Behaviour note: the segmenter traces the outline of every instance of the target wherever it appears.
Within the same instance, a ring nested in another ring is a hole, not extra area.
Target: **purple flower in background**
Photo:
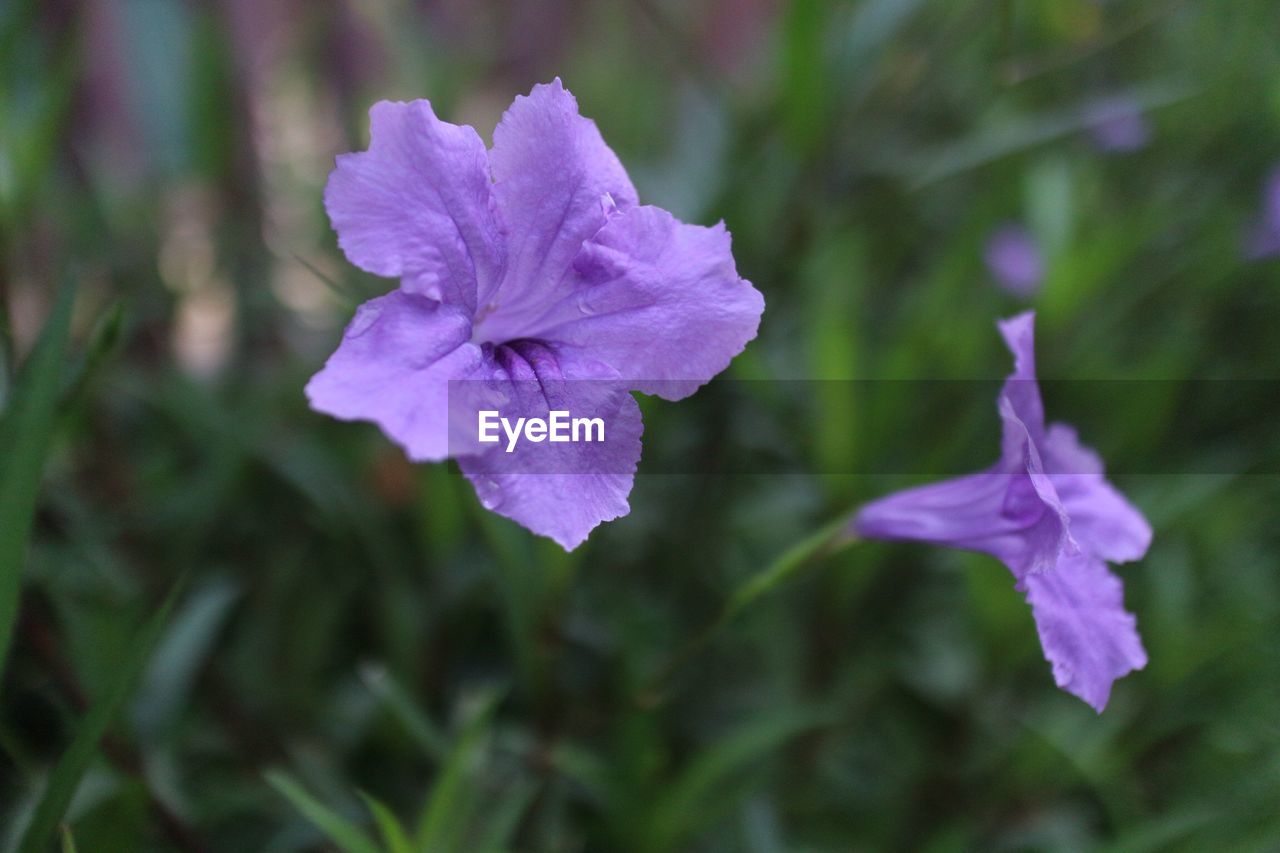
[[[1145,517],[1105,480],[1102,462],[1095,452],[1079,443],[1074,428],[1060,424],[1046,426],[1034,365],[1034,313],[1027,312],[998,324],[1015,360],[1015,370],[1006,380],[997,403],[1003,426],[1001,461],[984,472],[904,491],[867,504],[852,522],[857,533],[866,538],[921,541],[992,554],[1011,570],[1032,608],[1045,656],[1051,663],[1056,683],[1101,712],[1115,680],[1147,663],[1133,616],[1124,610],[1122,583],[1105,564],[1139,559],[1148,551],[1152,533]]]
[[[1087,110],[1086,118],[1090,135],[1095,146],[1102,151],[1116,153],[1131,152],[1145,147],[1150,140],[1151,128],[1139,105],[1130,98],[1116,97],[1095,102]]]
[[[990,272],[1000,286],[1010,294],[1023,298],[1034,296],[1041,286],[1044,276],[1044,264],[1041,252],[1033,237],[1027,229],[1017,224],[1006,224],[997,229],[989,238],[984,253],[984,260]]]
[[[1245,255],[1251,259],[1261,259],[1280,255],[1280,167],[1276,167],[1269,175],[1264,184],[1261,214],[1258,218],[1247,237],[1245,244]]]
[[[760,293],[736,274],[727,230],[683,224],[661,208],[641,205],[626,172],[592,121],[579,115],[576,101],[558,79],[516,99],[498,124],[490,151],[472,128],[440,121],[427,101],[377,103],[372,109],[369,151],[339,156],[325,192],[326,208],[348,260],[370,273],[400,279],[399,289],[361,306],[337,350],[306,388],[312,408],[339,418],[373,421],[415,461],[438,461],[454,455],[485,506],[572,550],[601,522],[625,515],[640,451],[641,415],[630,390],[681,399],[722,371],[755,335],[764,304]],[[464,384],[490,394],[494,406],[513,421],[561,409],[606,420],[603,443],[537,444],[507,455],[505,446],[476,444],[474,412],[469,443],[457,440],[450,396]],[[550,451],[533,464],[533,450]]]

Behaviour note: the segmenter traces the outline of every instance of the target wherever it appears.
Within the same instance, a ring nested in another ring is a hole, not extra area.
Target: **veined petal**
[[[323,368],[309,382],[305,389],[312,408],[343,420],[372,420],[415,461],[437,461],[448,457],[449,380],[468,379],[482,369],[482,349],[469,341],[471,327],[468,315],[460,309],[400,290],[362,304],[344,334],[343,340]]]
[[[1044,409],[1037,380],[1034,344],[1035,311],[1029,311],[998,322],[998,328],[1014,358],[1014,371],[1007,377],[1001,392],[1001,398],[1009,401],[1013,412],[1025,427],[1033,442],[1038,443],[1042,440],[1044,432]]]
[[[637,390],[675,400],[687,396],[726,367],[755,336],[764,307],[763,297],[750,283],[738,276],[731,253],[729,234],[722,224],[711,228],[684,224],[659,207],[641,206],[616,215],[586,243],[575,262],[575,289],[545,318],[548,325],[539,336],[580,349],[613,366]]]
[[[371,139],[368,151],[339,156],[325,190],[325,206],[345,254],[352,263],[376,275],[401,278],[403,288],[474,312],[479,294],[493,290],[501,274],[504,252],[502,230],[496,214],[485,146],[473,128],[439,121],[426,99],[410,103],[380,101],[370,110]]]
[[[1046,473],[1040,451],[1029,430],[1014,410],[1014,405],[1008,396],[1002,395],[997,403],[1003,426],[1002,468],[1016,475],[1012,480],[1003,511],[1009,519],[1026,519],[1024,565],[1011,567],[1017,575],[1022,571],[1043,571],[1053,567],[1061,554],[1076,554],[1080,549],[1071,532],[1071,521],[1052,480]]]
[[[1045,655],[1052,665],[1055,683],[1083,700],[1099,712],[1106,707],[1113,681],[1146,665],[1147,657],[1136,629],[1136,618],[1123,607],[1123,585],[1100,558],[1083,555],[1062,560],[1053,571],[1026,575],[1018,585],[1031,605]]]
[[[597,525],[629,513],[628,499],[641,451],[642,422],[638,405],[611,367],[536,341],[525,340],[492,349],[486,390],[499,386],[502,401],[496,410],[511,426],[521,418],[549,419],[557,409],[571,417],[598,418],[603,426],[587,440],[553,443],[549,437],[536,442],[527,436],[510,445],[507,435],[483,452],[458,457],[462,472],[471,480],[483,505],[570,550],[577,547]],[[456,394],[455,400],[469,400],[469,394]]]
[[[613,207],[623,211],[637,203],[636,193],[620,161],[603,140],[594,122],[579,114],[577,102],[557,78],[552,83],[535,86],[529,95],[517,97],[496,128],[490,158],[494,180],[493,192],[509,235],[508,265],[503,281],[494,297],[481,299],[482,306],[493,304],[493,334],[486,338],[495,342],[529,333],[520,323],[537,318],[562,296],[565,278],[583,243],[600,229]]]
[[[1012,473],[999,467],[988,471],[897,492],[863,506],[854,519],[853,530],[863,538],[924,542],[986,553],[1000,559],[1017,578],[1054,566],[1063,548],[1063,528],[1059,516],[1045,507],[1028,473]]]
[[[1070,521],[1072,534],[1085,550],[1105,560],[1120,562],[1142,559],[1149,547],[1152,539],[1152,530],[1145,516],[1104,479],[1102,460],[1092,449],[1080,444],[1075,429],[1062,424],[1052,424],[1048,430],[1044,447],[1045,463]]]

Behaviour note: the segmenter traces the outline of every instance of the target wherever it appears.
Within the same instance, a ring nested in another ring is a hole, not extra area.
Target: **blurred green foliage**
[[[333,422],[308,411],[301,392],[358,301],[390,285],[356,273],[339,255],[319,201],[333,154],[365,147],[368,105],[381,98],[429,97],[443,117],[490,131],[512,96],[559,74],[628,166],[644,199],[696,222],[727,221],[739,266],[769,302],[760,337],[729,371],[739,379],[1000,378],[1009,367],[992,322],[1026,306],[995,288],[981,262],[984,237],[1005,220],[1027,223],[1047,255],[1048,279],[1036,300],[1042,376],[1099,379],[1272,379],[1280,377],[1280,272],[1240,253],[1266,174],[1280,154],[1280,8],[1271,2],[810,0],[455,2],[288,0],[12,0],[0,5],[0,491],[0,617],[22,583],[0,698],[0,823],[4,839],[92,850],[251,850],[842,851],[864,849],[1273,850],[1280,846],[1280,477],[1280,400],[1243,413],[1208,440],[1182,420],[1181,389],[1096,411],[1085,387],[1047,403],[1128,472],[1119,482],[1157,527],[1151,554],[1122,572],[1152,663],[1119,683],[1103,716],[1054,688],[1026,607],[994,560],[949,551],[865,543],[794,566],[787,550],[866,499],[919,478],[845,475],[644,475],[733,449],[768,457],[785,435],[797,471],[864,471],[885,448],[912,448],[941,470],[997,448],[991,399],[960,400],[948,421],[922,424],[890,409],[855,431],[844,426],[863,406],[857,383],[747,383],[733,395],[709,388],[679,406],[646,399],[646,448],[628,517],[600,528],[571,555],[480,509],[467,483],[445,465],[411,467],[372,426]],[[1089,144],[1087,105],[1120,94],[1145,108],[1154,136],[1142,151],[1106,155]],[[55,293],[64,279],[77,282],[70,357],[59,353]],[[782,583],[755,597],[751,580],[770,565]],[[160,607],[183,575],[189,581],[167,617]],[[704,635],[728,604],[733,618]]]

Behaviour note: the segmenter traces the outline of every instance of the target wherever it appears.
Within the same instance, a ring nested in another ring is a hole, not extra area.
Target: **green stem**
[[[788,549],[762,570],[749,578],[734,590],[717,616],[696,633],[661,669],[658,674],[639,695],[638,704],[648,707],[661,703],[666,693],[671,679],[681,667],[700,652],[738,615],[756,601],[785,583],[810,563],[829,556],[858,541],[849,529],[850,521],[847,516],[843,516],[826,525]]]

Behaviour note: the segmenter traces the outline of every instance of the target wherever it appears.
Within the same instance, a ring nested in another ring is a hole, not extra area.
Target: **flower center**
[[[471,342],[476,344],[491,343],[500,343],[491,334],[491,330],[486,331],[484,327],[485,321],[493,315],[499,306],[495,303],[491,302],[478,308],[472,321],[472,329]]]

